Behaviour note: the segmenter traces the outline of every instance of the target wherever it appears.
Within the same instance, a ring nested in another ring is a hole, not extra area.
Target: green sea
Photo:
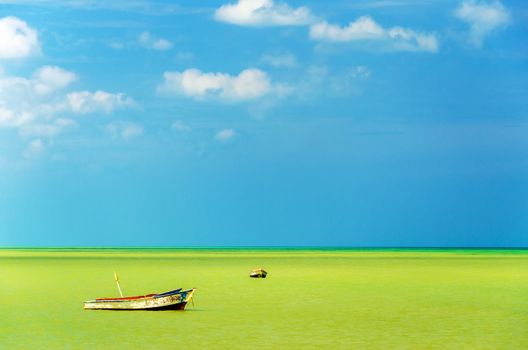
[[[360,349],[528,349],[528,250],[437,250],[225,249],[0,249],[0,349]],[[197,287],[195,305],[189,305],[185,311],[123,311],[84,311],[82,302],[97,297],[110,297],[119,295],[113,277],[114,269],[119,274],[123,291],[126,295],[137,295],[174,289]],[[255,267],[263,267],[270,273],[266,279],[249,279],[248,272]]]

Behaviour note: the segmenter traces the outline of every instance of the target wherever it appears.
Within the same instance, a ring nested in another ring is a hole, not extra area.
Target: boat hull
[[[118,298],[114,299],[108,298],[103,298],[84,302],[84,309],[89,310],[161,310],[183,310],[187,304],[192,299],[195,289],[185,291],[179,291],[176,293],[169,294],[165,293],[149,295],[140,297]]]
[[[265,270],[261,269],[255,269],[251,271],[249,276],[252,278],[266,278],[267,274],[267,273]]]

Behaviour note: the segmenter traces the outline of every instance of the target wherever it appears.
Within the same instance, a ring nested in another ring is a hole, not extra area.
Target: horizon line
[[[204,250],[209,249],[213,250],[218,249],[272,249],[283,250],[287,249],[310,250],[377,250],[400,249],[418,250],[422,249],[431,250],[528,250],[528,246],[345,246],[291,245],[268,245],[256,246],[250,245],[224,246],[220,245],[216,246],[208,246],[204,245],[202,246],[0,246],[0,250],[21,249],[75,249],[130,249],[134,250],[147,249],[172,249],[176,250],[193,249]]]

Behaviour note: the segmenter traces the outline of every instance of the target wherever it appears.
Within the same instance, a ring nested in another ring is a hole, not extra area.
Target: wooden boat
[[[255,278],[266,278],[267,274],[267,273],[264,269],[260,268],[256,269],[255,269],[250,272],[250,277]]]
[[[84,302],[84,309],[91,310],[184,310],[186,304],[192,300],[195,290],[195,288],[183,291],[182,288],[163,293],[138,296],[111,298],[97,298],[97,299]]]

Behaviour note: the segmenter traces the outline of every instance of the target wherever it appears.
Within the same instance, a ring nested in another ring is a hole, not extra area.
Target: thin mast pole
[[[121,297],[123,297],[123,294],[120,286],[119,279],[119,278],[116,272],[114,270],[114,275],[117,286]]]

